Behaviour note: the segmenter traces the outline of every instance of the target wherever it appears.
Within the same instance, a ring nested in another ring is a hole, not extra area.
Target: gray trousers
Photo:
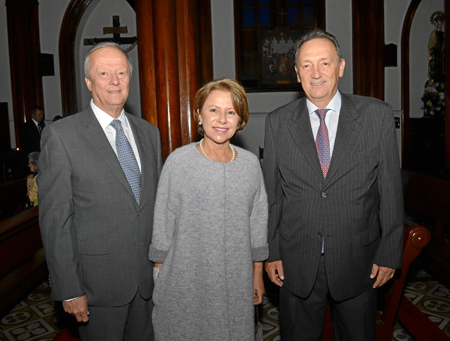
[[[134,299],[126,305],[117,307],[108,307],[88,306],[90,315],[88,323],[79,323],[79,330],[81,341],[154,341],[153,327],[151,318],[153,307],[152,299],[146,300],[142,298],[138,289]]]
[[[376,290],[372,289],[352,298],[342,301],[334,301],[329,296],[325,270],[324,257],[321,257],[317,278],[311,294],[306,298],[301,298],[291,293],[284,288],[280,288],[280,317],[281,335],[283,341],[322,341],[327,300],[329,299],[333,315],[334,331],[334,341],[358,341],[362,340],[369,341],[375,340],[376,300]]]

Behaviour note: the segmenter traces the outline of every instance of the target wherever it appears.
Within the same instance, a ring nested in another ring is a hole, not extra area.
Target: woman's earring
[[[198,125],[201,126],[202,126],[202,122],[198,122]]]

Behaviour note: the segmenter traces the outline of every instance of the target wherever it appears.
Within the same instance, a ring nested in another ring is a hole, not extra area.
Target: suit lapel
[[[342,101],[337,132],[335,143],[328,174],[327,173],[326,183],[329,184],[332,180],[340,166],[341,166],[345,156],[348,153],[349,147],[353,145],[359,134],[362,126],[357,120],[360,116],[358,112],[347,96],[341,93],[341,101]]]
[[[122,169],[120,163],[103,130],[90,107],[79,114],[82,115],[82,124],[84,127],[84,134],[91,143],[93,147],[104,161],[106,162],[111,169],[113,173],[118,179],[133,198],[134,200],[134,195]]]
[[[323,182],[325,181],[318,156],[313,134],[309,115],[306,103],[306,97],[300,101],[296,110],[294,111],[289,129],[296,144],[298,149],[300,149],[302,153],[316,174]]]

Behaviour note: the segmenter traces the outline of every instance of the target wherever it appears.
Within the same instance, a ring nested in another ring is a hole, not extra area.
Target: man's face
[[[36,114],[32,114],[32,118],[37,122],[42,122],[44,118],[44,114],[43,110],[36,110]]]
[[[301,83],[307,98],[319,108],[325,108],[334,96],[337,90],[339,77],[343,77],[345,65],[344,58],[339,62],[336,48],[332,42],[326,38],[315,38],[303,44],[300,49],[297,58],[297,64],[295,68],[297,75],[298,82]]]
[[[91,54],[89,59],[90,63],[89,75],[91,79],[85,78],[86,83],[88,88],[92,93],[94,104],[109,115],[117,118],[120,114],[128,97],[130,82],[130,73],[128,61],[124,53],[118,49],[113,47],[108,46],[98,49]]]

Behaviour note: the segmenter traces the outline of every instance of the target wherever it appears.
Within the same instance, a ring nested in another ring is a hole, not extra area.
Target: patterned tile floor
[[[48,282],[44,282],[31,293],[26,299],[21,302],[0,321],[0,340],[15,341],[30,340],[51,341],[56,335],[58,330],[55,312],[56,312],[55,306],[49,296],[50,292],[50,288]]]
[[[0,341],[27,341],[31,340],[50,341],[55,337],[58,331],[57,311],[59,307],[54,305],[49,296],[50,289],[48,283],[44,282],[37,288],[23,301],[19,304],[0,321]],[[449,289],[435,280],[422,270],[419,270],[415,276],[405,287],[405,296],[435,323],[450,337],[450,293]],[[265,295],[262,306],[263,312],[262,316],[264,339],[268,341],[282,341],[280,333],[278,308]],[[411,337],[406,333],[400,325],[396,324],[394,328],[392,341],[412,341]]]

